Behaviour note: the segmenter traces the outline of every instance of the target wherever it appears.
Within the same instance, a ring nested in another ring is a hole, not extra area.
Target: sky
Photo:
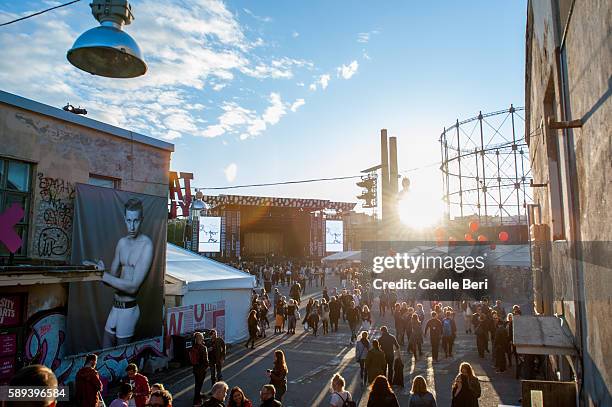
[[[438,207],[442,193],[441,175],[435,163],[441,159],[438,138],[444,127],[479,113],[524,105],[524,80],[526,1],[452,1],[430,2],[404,1],[368,2],[311,0],[306,2],[215,0],[132,0],[135,21],[124,29],[139,43],[148,65],[148,73],[136,79],[109,79],[84,73],[68,63],[66,53],[80,33],[97,25],[86,0],[0,29],[0,89],[61,108],[68,102],[86,108],[91,118],[174,143],[171,170],[194,173],[193,185],[201,188],[356,175],[362,170],[380,163],[380,128],[398,138],[399,172],[410,178],[414,208]],[[356,179],[295,185],[208,191],[212,194],[223,193],[325,199],[356,202]],[[57,1],[0,1],[0,23],[61,3]]]

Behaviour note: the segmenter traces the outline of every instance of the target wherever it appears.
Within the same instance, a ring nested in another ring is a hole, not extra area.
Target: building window
[[[22,245],[15,253],[16,256],[26,256],[31,196],[32,164],[25,162],[15,160],[0,158],[0,214],[17,202],[24,210],[25,216],[13,227],[22,240]],[[4,244],[0,243],[0,256],[8,256],[10,253]]]
[[[120,179],[109,177],[91,174],[89,176],[88,184],[96,186],[109,188],[116,189],[120,189]]]

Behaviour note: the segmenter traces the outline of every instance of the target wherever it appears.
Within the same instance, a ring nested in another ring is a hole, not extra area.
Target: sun
[[[411,193],[407,193],[403,198],[398,201],[398,210],[400,221],[407,226],[416,229],[424,229],[436,225],[441,220],[443,213],[443,206],[441,200],[435,198],[430,195],[415,195]]]

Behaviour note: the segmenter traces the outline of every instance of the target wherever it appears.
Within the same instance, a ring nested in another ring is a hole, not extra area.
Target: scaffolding
[[[445,127],[439,139],[441,155],[441,166],[444,200],[447,210],[447,219],[478,219],[482,225],[527,224],[527,204],[533,202],[528,189],[531,180],[528,147],[524,137],[525,120],[523,116],[524,108],[511,105],[509,109],[484,114],[480,111],[477,116],[461,121],[457,119],[454,125]]]

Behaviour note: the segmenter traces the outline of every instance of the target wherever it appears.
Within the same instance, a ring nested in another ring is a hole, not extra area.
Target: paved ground
[[[233,346],[229,352],[223,376],[229,386],[240,386],[250,399],[258,401],[254,405],[259,405],[259,388],[268,382],[265,370],[272,368],[274,350],[282,349],[286,354],[289,371],[288,391],[283,401],[285,407],[329,406],[329,381],[334,373],[339,372],[347,379],[348,389],[357,401],[364,391],[359,384],[359,367],[354,358],[354,347],[349,345],[350,334],[348,325],[341,322],[338,333],[316,337],[303,331],[300,323],[294,336],[274,335],[273,328],[268,331],[268,337],[259,341],[255,350],[247,350],[241,345]],[[408,406],[409,386],[413,376],[420,374],[426,378],[429,386],[436,395],[439,406],[450,406],[450,388],[461,361],[469,361],[481,381],[482,391],[480,406],[487,407],[502,405],[519,405],[520,382],[513,378],[513,369],[501,374],[495,374],[489,354],[487,359],[479,359],[475,347],[475,336],[466,334],[463,328],[463,317],[457,319],[458,331],[454,357],[432,364],[427,337],[424,346],[424,357],[414,364],[403,348],[404,369],[406,388],[395,388],[401,406]],[[177,407],[191,406],[193,394],[193,380],[190,367],[172,371],[150,378],[151,382],[163,382],[176,398],[173,405]],[[383,325],[394,326],[390,316],[384,319],[379,318],[376,305],[373,314],[375,328]],[[320,296],[320,288],[307,288],[306,299]],[[328,287],[339,286],[338,280],[328,279]],[[205,383],[205,389],[210,390],[210,378]]]

